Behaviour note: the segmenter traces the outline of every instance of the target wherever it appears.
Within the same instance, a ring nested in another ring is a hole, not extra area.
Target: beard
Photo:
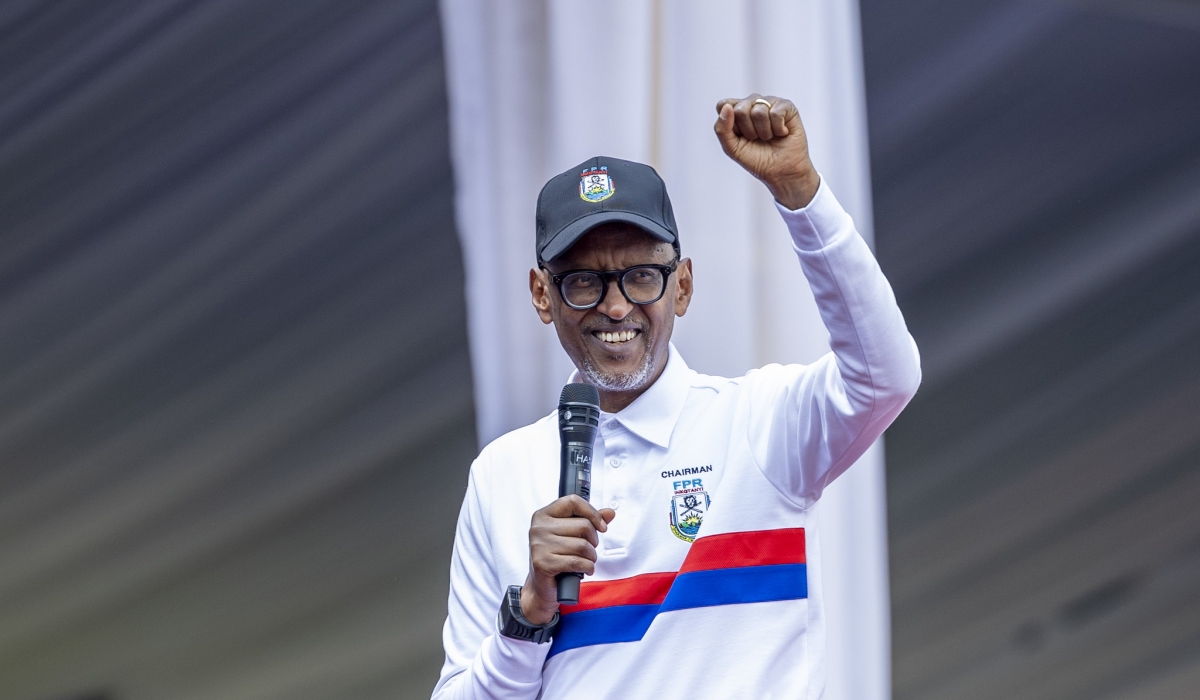
[[[635,370],[623,373],[617,372],[606,372],[597,368],[586,354],[582,359],[580,370],[588,381],[600,389],[612,392],[624,392],[642,388],[648,381],[652,373],[652,352],[646,351],[640,366]]]

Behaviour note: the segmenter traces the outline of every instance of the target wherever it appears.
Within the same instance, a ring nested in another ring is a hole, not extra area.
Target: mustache
[[[647,333],[649,329],[649,324],[640,321],[627,318],[619,321],[604,317],[606,320],[598,320],[581,326],[581,330],[586,333],[590,333],[596,331],[602,331],[613,332],[621,330],[638,330],[643,333]]]

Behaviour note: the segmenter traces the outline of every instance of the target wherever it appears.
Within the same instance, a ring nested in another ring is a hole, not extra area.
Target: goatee
[[[616,373],[604,372],[595,367],[587,355],[582,358],[581,372],[588,382],[603,390],[614,392],[624,392],[642,388],[648,381],[652,373],[651,352],[646,352],[640,367],[632,372],[622,373]]]

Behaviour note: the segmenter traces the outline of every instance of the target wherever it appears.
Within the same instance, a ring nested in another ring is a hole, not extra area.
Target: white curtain
[[[858,10],[855,0],[614,0],[592,3],[562,0],[441,0],[451,111],[458,222],[463,247],[479,436],[482,443],[551,412],[571,367],[552,330],[539,322],[530,305],[527,279],[534,261],[533,224],[536,195],[546,179],[596,154],[651,163],[663,176],[674,205],[684,255],[693,259],[697,292],[687,316],[677,322],[674,341],[691,367],[705,373],[735,376],[768,362],[809,362],[828,350],[827,336],[767,190],[724,156],[712,131],[717,99],[756,92],[785,96],[797,102],[809,136],[814,162],[869,242],[872,230]],[[827,491],[820,504],[823,585],[828,623],[826,699],[857,700],[891,697],[885,506],[882,452],[878,444]]]

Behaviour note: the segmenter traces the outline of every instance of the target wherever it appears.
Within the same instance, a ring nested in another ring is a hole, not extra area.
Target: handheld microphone
[[[564,386],[560,398],[558,418],[561,447],[559,497],[575,494],[587,501],[590,497],[591,463],[594,442],[598,429],[600,414],[598,390],[592,385],[581,383],[571,383]],[[578,600],[582,573],[562,573],[557,575],[557,599],[559,603],[576,604]]]

